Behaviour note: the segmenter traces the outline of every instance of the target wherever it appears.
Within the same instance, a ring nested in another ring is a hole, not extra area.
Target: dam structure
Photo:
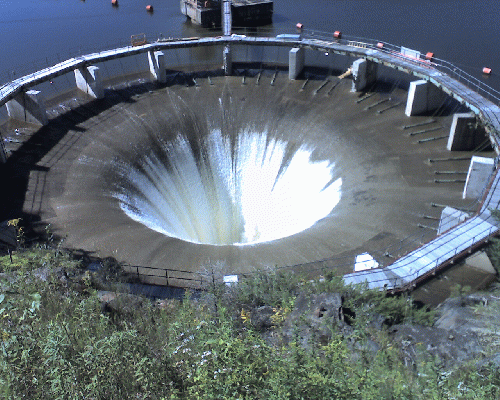
[[[146,282],[182,286],[203,286],[204,275],[215,266],[227,274],[244,274],[267,268],[292,268],[309,273],[335,268],[348,283],[368,283],[369,287],[403,291],[481,246],[499,231],[490,210],[498,208],[500,197],[496,164],[491,168],[484,191],[475,204],[458,223],[443,221],[450,227],[439,234],[422,223],[422,214],[440,220],[440,203],[462,209],[470,204],[462,199],[463,178],[472,156],[487,144],[499,153],[500,112],[498,93],[445,62],[379,41],[358,41],[344,36],[303,30],[298,34],[258,37],[240,35],[200,38],[160,39],[137,46],[128,46],[75,57],[0,86],[0,106],[5,104],[11,120],[1,128],[6,139],[1,158],[8,173],[17,174],[9,185],[24,214],[51,224],[56,234],[65,238],[67,246],[114,257]],[[103,80],[103,73],[109,63],[129,57],[143,57],[147,62],[149,78],[137,80],[136,86]],[[74,74],[79,93],[60,105],[44,101],[38,88],[67,74]],[[218,67],[175,66],[172,55],[182,52],[211,52]],[[374,255],[381,268],[352,273],[355,255],[367,252]],[[398,72],[419,79],[403,89],[382,76],[377,66]],[[425,233],[418,241],[408,239],[420,225]],[[268,48],[277,50],[276,60],[263,57]],[[453,179],[436,179],[437,174],[452,174]],[[330,63],[335,56],[339,61],[334,67]]]

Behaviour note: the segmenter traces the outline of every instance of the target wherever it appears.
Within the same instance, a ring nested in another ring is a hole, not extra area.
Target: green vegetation
[[[500,373],[494,367],[479,369],[473,364],[456,366],[453,370],[443,370],[439,361],[425,357],[425,349],[415,349],[421,356],[408,365],[401,350],[390,338],[388,329],[373,324],[374,316],[379,316],[387,327],[395,323],[432,324],[434,313],[416,307],[408,296],[391,297],[365,288],[345,287],[339,278],[330,275],[320,282],[304,281],[288,272],[255,274],[242,280],[238,286],[230,288],[215,283],[201,299],[190,296],[182,302],[169,301],[160,306],[144,300],[140,306],[121,312],[106,313],[101,304],[95,285],[102,277],[84,270],[82,265],[62,249],[40,246],[0,258],[1,277],[0,312],[0,397],[7,399],[243,399],[488,399],[499,397]],[[328,324],[330,335],[325,343],[312,335],[305,344],[299,327],[288,322],[299,294],[309,296],[323,293],[338,293],[344,298],[344,308],[351,310],[349,325],[335,317]],[[265,306],[271,309],[270,326],[262,330],[253,324],[258,308]]]

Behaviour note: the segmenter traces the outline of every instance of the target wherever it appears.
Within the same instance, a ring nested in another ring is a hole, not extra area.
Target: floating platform
[[[233,0],[231,5],[232,25],[236,27],[245,26],[251,26],[266,25],[272,23],[273,9],[273,0]],[[195,23],[207,28],[221,27],[222,16],[221,8],[223,3],[219,0],[180,0],[180,6],[181,12],[189,18]]]

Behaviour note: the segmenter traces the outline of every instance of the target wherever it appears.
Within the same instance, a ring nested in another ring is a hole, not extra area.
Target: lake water
[[[371,38],[416,49],[422,52],[434,52],[436,57],[447,60],[485,81],[489,85],[500,90],[500,40],[499,29],[500,4],[499,0],[439,0],[303,0],[274,0],[274,23],[262,29],[276,33],[293,31],[297,22],[303,23],[307,28],[330,32],[340,30],[346,35]],[[113,7],[110,0],[0,0],[0,50],[0,83],[25,73],[81,53],[128,43],[131,35],[141,33],[154,37],[160,34],[175,37],[215,34],[191,24],[179,11],[179,0],[119,0],[119,7]],[[493,68],[493,76],[485,77],[480,73],[484,66]],[[145,9],[148,4],[154,5],[154,13],[148,13]]]

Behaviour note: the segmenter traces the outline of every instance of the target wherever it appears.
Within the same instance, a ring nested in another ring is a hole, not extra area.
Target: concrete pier
[[[492,275],[489,280],[493,280],[496,273],[495,269],[485,251],[478,251],[478,252],[466,258],[465,263],[467,267],[480,271],[484,273]]]
[[[464,188],[463,195],[463,199],[478,199],[482,194],[488,181],[489,180],[494,169],[494,159],[485,157],[473,156],[471,160]]]
[[[43,96],[40,91],[34,90],[27,90],[29,91],[19,93],[11,100],[6,103],[6,106],[9,117],[13,119],[39,125],[45,125],[48,123],[48,119]]]
[[[352,68],[353,83],[352,84],[352,92],[356,92],[363,91],[367,87],[373,84],[376,80],[377,74],[378,64],[364,59],[358,59],[353,63]]]
[[[90,66],[79,68],[74,70],[77,88],[86,93],[90,96],[95,98],[100,99],[104,97],[104,89],[100,72],[99,68],[95,66]]]
[[[299,76],[302,71],[304,67],[305,55],[305,49],[301,48],[292,48],[289,53],[289,80],[295,80]]]
[[[411,116],[420,114],[434,110],[441,106],[446,97],[445,93],[434,85],[426,80],[418,80],[410,83],[405,113],[407,116]]]
[[[165,57],[164,52],[160,51],[148,51],[148,57],[151,75],[152,75],[155,81],[162,83],[166,83],[166,76]]]
[[[456,226],[464,221],[470,216],[464,212],[451,207],[447,206],[442,211],[440,220],[438,228],[438,235]]]
[[[226,45],[224,48],[223,53],[223,66],[224,72],[226,76],[232,75],[232,53],[230,45]]]
[[[483,128],[479,128],[476,118],[476,115],[472,112],[468,113],[460,113],[454,114],[447,145],[447,149],[451,151],[468,151],[472,150],[479,145],[484,142],[487,138],[486,134]]]

